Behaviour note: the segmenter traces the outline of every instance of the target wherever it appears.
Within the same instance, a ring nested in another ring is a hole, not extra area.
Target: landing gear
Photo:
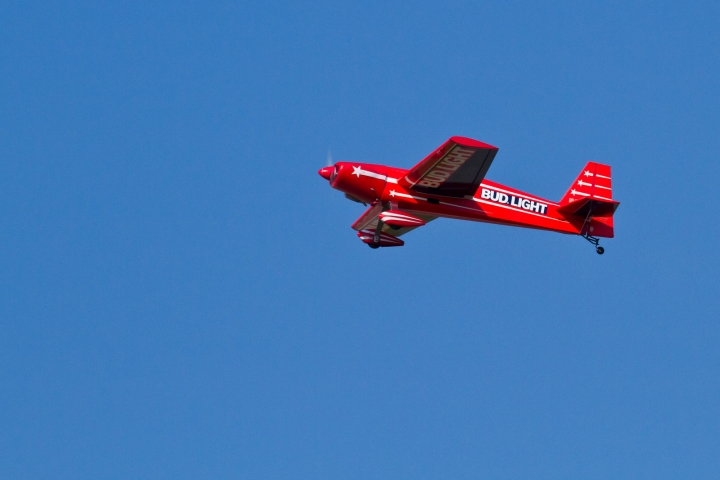
[[[587,233],[583,235],[580,235],[596,247],[596,253],[600,255],[604,254],[605,250],[603,247],[599,246],[599,238],[591,236]]]
[[[380,245],[372,243],[369,243],[368,245],[370,248],[375,249],[379,248]]]
[[[593,207],[593,202],[591,201],[585,220],[579,232],[586,232],[580,235],[595,246],[597,254],[602,255],[605,251],[603,247],[599,246],[599,238],[590,235],[589,232],[593,232],[593,227],[589,225],[592,219]],[[585,228],[589,226],[589,228]]]

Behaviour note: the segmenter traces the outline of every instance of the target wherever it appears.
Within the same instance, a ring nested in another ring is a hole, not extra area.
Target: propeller
[[[326,167],[322,168],[318,171],[319,175],[326,179],[332,184],[336,174],[336,170],[333,165],[332,154],[330,150],[328,149],[326,164]],[[360,203],[367,206],[366,202],[365,202],[346,193],[345,197],[355,202]]]
[[[324,178],[329,181],[331,180],[331,175],[333,171],[332,155],[330,150],[328,149],[327,157],[326,162],[326,166],[320,169],[318,173]]]

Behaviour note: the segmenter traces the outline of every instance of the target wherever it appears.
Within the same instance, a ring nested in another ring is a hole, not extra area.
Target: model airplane
[[[599,245],[599,237],[612,238],[614,234],[613,215],[620,203],[612,199],[611,171],[609,166],[593,162],[588,163],[559,202],[554,202],[489,181],[484,178],[499,148],[469,138],[452,137],[410,170],[371,164],[342,162],[320,169],[319,174],[328,181],[332,187],[345,193],[346,198],[371,206],[352,226],[361,240],[373,248],[405,245],[398,237],[439,217],[477,221],[580,235],[594,245],[598,254],[604,254],[604,248]]]

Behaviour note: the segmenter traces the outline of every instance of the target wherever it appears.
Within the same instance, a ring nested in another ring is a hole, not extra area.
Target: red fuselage
[[[408,170],[371,164],[344,162],[338,162],[334,166],[321,169],[319,173],[330,182],[331,186],[362,202],[372,204],[376,202],[389,203],[392,207],[412,214],[475,221],[546,230],[569,234],[580,234],[586,219],[580,217],[559,212],[560,204],[483,179],[474,195],[462,198],[431,195],[417,192],[403,186],[402,179],[408,174]],[[598,237],[613,237],[612,220],[600,218],[591,218],[588,230]]]

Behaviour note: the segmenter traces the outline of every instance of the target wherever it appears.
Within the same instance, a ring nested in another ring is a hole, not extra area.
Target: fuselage
[[[405,186],[404,178],[409,170],[373,164],[338,162],[332,167],[321,170],[321,175],[326,176],[331,186],[362,202],[371,204],[375,202],[389,203],[394,208],[421,216],[441,217],[492,223],[546,230],[569,234],[579,234],[585,220],[576,216],[566,215],[558,211],[560,204],[487,180],[483,180],[474,195],[461,198],[430,195],[416,192]]]

